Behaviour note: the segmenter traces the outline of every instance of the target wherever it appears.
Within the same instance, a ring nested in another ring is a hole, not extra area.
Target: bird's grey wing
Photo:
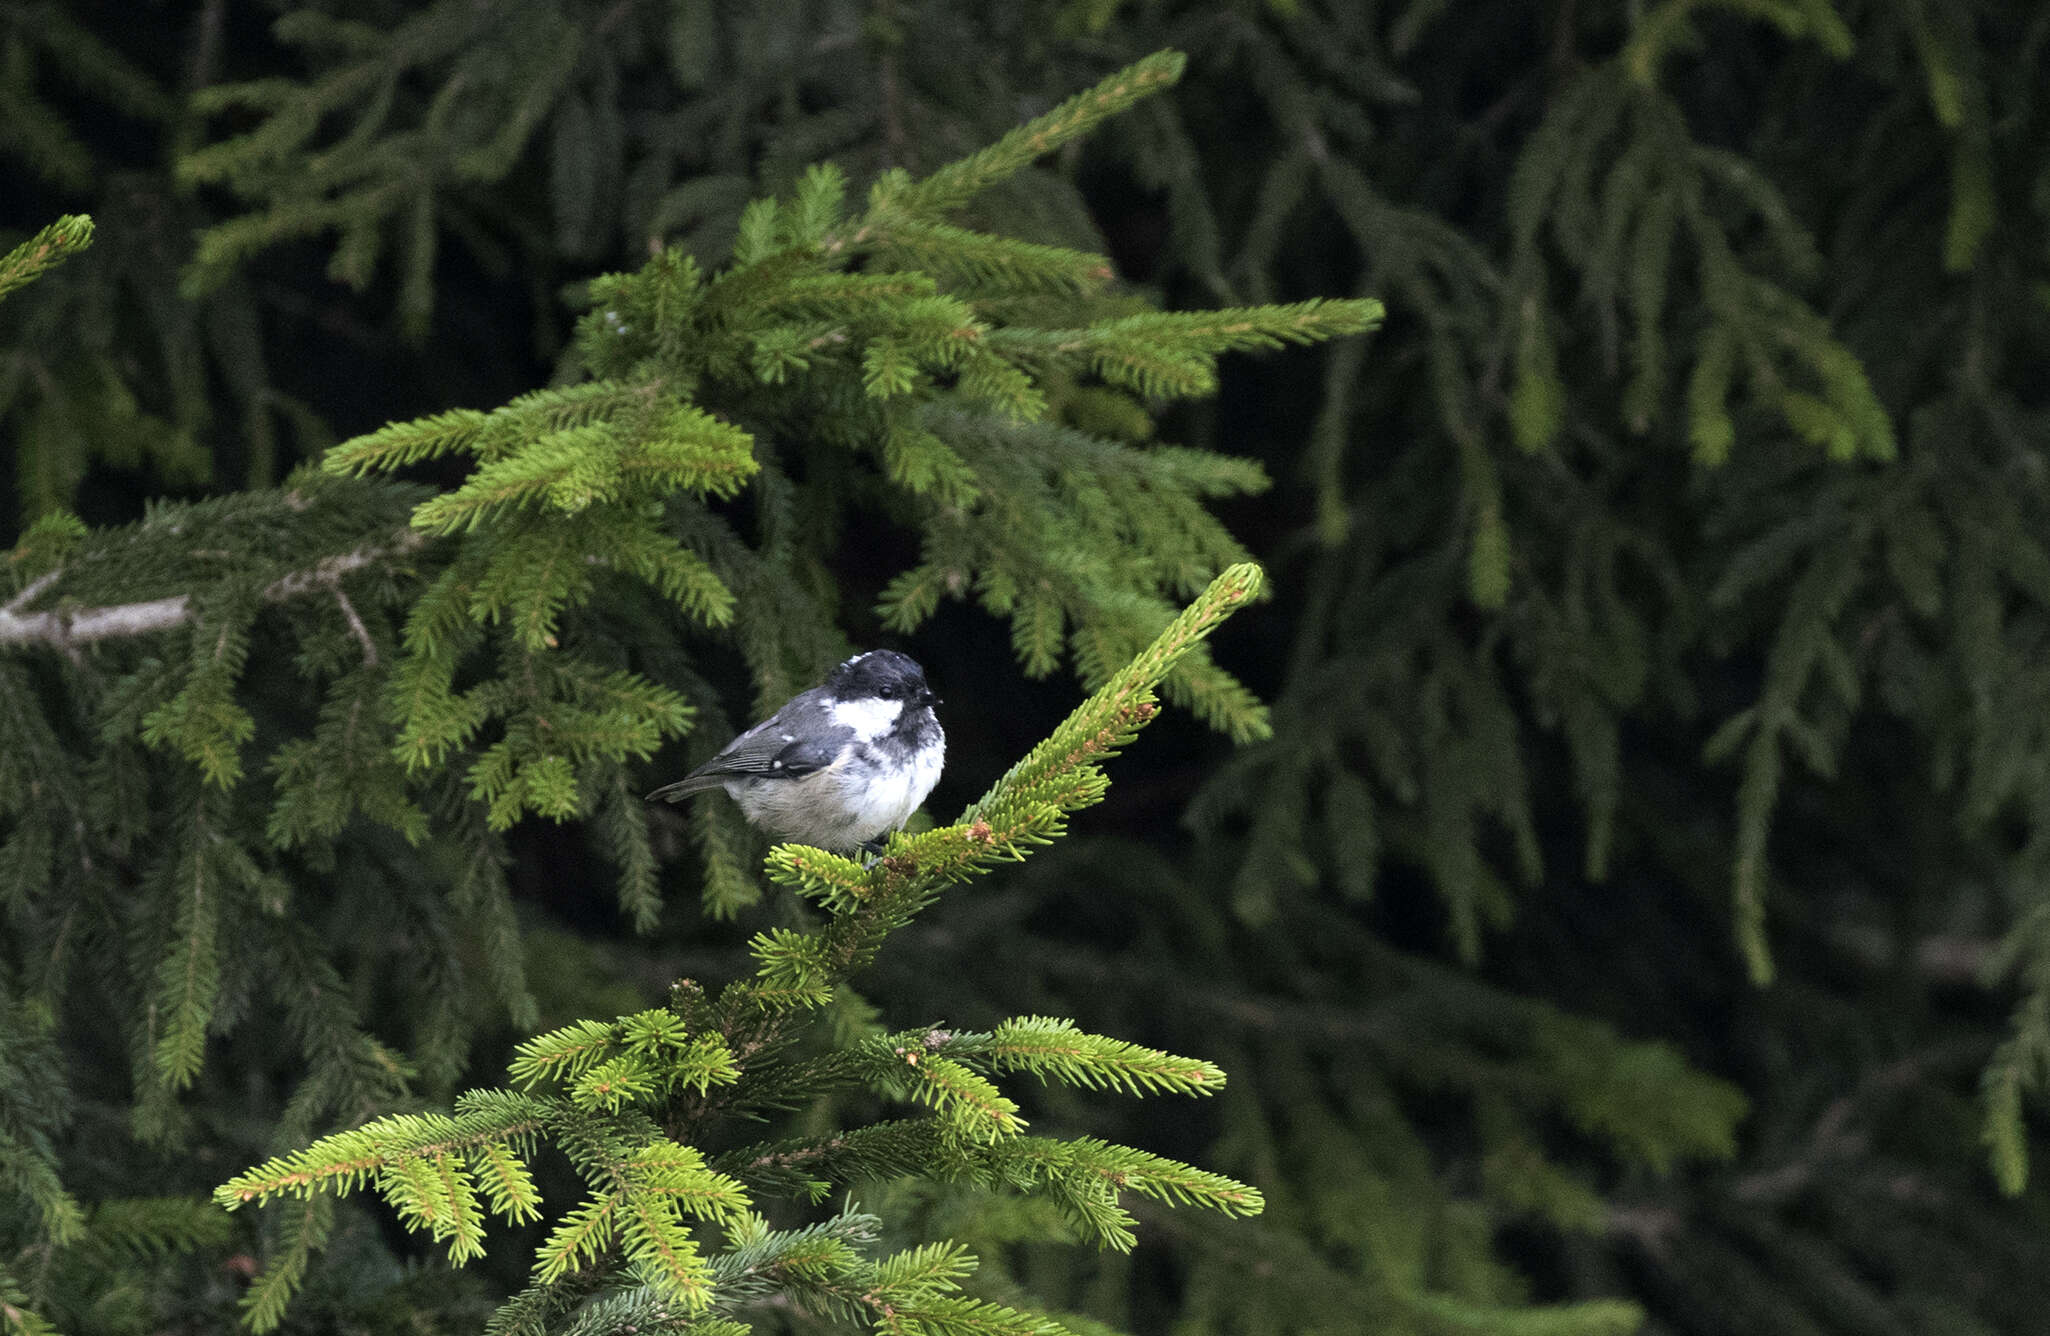
[[[672,802],[739,778],[799,779],[829,765],[853,736],[853,729],[842,726],[819,727],[818,721],[808,721],[801,737],[798,732],[800,699],[742,734],[709,760],[678,781],[649,793],[648,800],[664,799]]]
[[[827,766],[854,737],[854,730],[837,724],[823,729],[814,728],[801,738],[788,731],[768,728],[742,736],[686,778],[703,776],[721,781],[736,777],[775,778],[800,778]]]

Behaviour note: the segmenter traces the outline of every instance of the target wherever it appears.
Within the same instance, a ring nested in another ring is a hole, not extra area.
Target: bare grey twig
[[[42,575],[0,609],[0,646],[47,645],[71,654],[82,644],[171,630],[191,620],[191,595],[187,594],[99,607],[62,607],[27,613],[21,609],[63,575],[62,567]],[[336,596],[352,632],[364,646],[367,663],[377,662],[373,638],[341,588],[342,577],[379,561],[418,550],[427,539],[409,528],[396,533],[390,540],[321,559],[310,567],[281,576],[263,590],[263,599],[276,603],[326,590]]]

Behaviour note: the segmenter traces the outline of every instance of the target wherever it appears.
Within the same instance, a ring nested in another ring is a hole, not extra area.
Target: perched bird
[[[861,847],[879,853],[884,834],[902,827],[938,781],[944,762],[944,733],[931,707],[937,702],[918,663],[902,653],[878,649],[846,659],[819,686],[800,693],[682,779],[651,792],[647,799],[674,801],[720,786],[737,802],[746,818],[775,838],[840,851]]]

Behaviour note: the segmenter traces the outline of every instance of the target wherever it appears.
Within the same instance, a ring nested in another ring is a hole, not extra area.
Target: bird
[[[646,800],[676,802],[697,793],[723,787],[749,822],[779,841],[808,844],[836,852],[881,852],[883,836],[902,827],[938,782],[944,763],[945,735],[932,707],[938,703],[918,662],[894,650],[871,650],[844,660],[820,685],[797,694],[766,719],[749,728],[689,774],[648,794]]]

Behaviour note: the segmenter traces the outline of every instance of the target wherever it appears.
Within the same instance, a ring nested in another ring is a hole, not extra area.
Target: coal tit
[[[902,827],[938,781],[944,761],[944,733],[931,707],[937,702],[918,663],[901,653],[881,649],[857,655],[840,664],[820,686],[802,692],[680,780],[653,791],[647,798],[675,802],[697,792],[723,786],[750,822],[777,839],[842,851],[860,847],[878,853],[882,835]]]

